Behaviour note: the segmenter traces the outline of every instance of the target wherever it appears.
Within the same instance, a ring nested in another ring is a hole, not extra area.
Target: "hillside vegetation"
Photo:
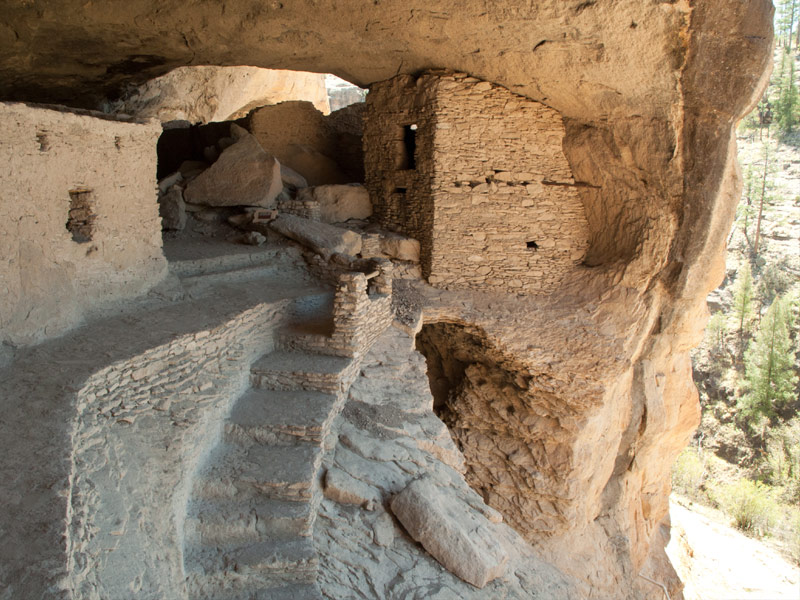
[[[770,84],[756,110],[740,124],[738,136],[739,155],[744,183],[742,197],[729,239],[726,280],[708,299],[711,316],[702,345],[693,354],[694,377],[700,393],[703,414],[702,423],[690,447],[678,458],[673,475],[673,488],[697,502],[722,509],[739,529],[758,537],[771,537],[795,562],[800,562],[800,374],[800,221],[800,109],[798,47],[800,40],[800,0],[785,0],[777,6],[775,66]]]

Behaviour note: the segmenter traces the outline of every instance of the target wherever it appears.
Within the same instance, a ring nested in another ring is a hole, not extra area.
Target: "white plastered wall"
[[[89,114],[16,103],[0,103],[0,233],[0,341],[23,346],[59,335],[78,323],[90,309],[103,308],[144,293],[166,275],[156,194],[156,148],[161,129],[157,123],[122,122]],[[90,190],[94,215],[92,240],[76,243],[66,225],[69,216],[70,191]]]

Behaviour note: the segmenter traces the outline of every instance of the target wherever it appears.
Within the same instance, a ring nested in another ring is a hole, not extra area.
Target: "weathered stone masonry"
[[[110,588],[123,572],[141,587],[138,592],[176,598],[183,594],[183,575],[180,568],[180,538],[182,534],[185,498],[191,476],[203,455],[218,438],[221,419],[247,381],[247,367],[257,357],[275,348],[276,332],[290,312],[288,300],[259,304],[210,329],[184,335],[123,361],[116,362],[100,370],[87,379],[77,395],[76,420],[73,432],[73,471],[67,537],[71,586],[82,598],[126,598],[126,590]],[[176,485],[164,486],[165,477]]]
[[[565,275],[580,263],[588,246],[588,227],[572,174],[560,146],[565,132],[559,113],[496,85],[459,74],[427,74],[417,79],[405,75],[372,86],[369,96],[364,138],[367,183],[380,224],[420,240],[423,273],[431,284],[449,289],[467,288],[540,294],[553,292]]]

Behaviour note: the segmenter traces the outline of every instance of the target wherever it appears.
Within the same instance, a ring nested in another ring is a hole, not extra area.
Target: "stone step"
[[[187,587],[189,591],[188,600],[325,600],[315,583],[278,584],[274,587],[268,584],[258,589],[254,588],[252,581],[242,582],[240,577],[221,576],[207,577],[196,574],[191,574],[187,579]]]
[[[275,591],[293,584],[314,584],[318,570],[318,558],[311,539],[302,538],[297,540],[260,542],[244,546],[223,548],[187,547],[185,555],[185,566],[187,573],[187,586],[190,598],[212,598],[216,600],[226,594],[237,594],[227,597],[242,598],[274,597],[262,595],[266,590]]]
[[[186,561],[186,570],[210,576],[232,573],[252,576],[254,581],[270,584],[289,581],[313,581],[318,567],[318,557],[311,539],[305,538],[299,538],[291,540],[264,541],[238,546],[216,547],[187,547],[186,557],[191,560]]]
[[[321,444],[337,412],[338,399],[336,395],[304,390],[270,390],[251,388],[238,400],[225,424],[225,439],[230,442],[243,443],[252,442],[264,444],[278,444],[299,441]]]
[[[165,245],[165,251],[168,257],[170,272],[181,278],[210,274],[278,263],[287,253],[287,249],[283,247],[253,248],[231,246],[226,253],[212,256],[204,256],[200,258],[183,258],[173,259],[170,255],[169,245]],[[233,249],[239,250],[234,253]]]
[[[256,387],[264,389],[287,390],[296,390],[301,389],[335,394],[343,389],[342,381],[347,381],[357,367],[352,359],[290,350],[278,350],[257,360],[251,368],[251,383]]]
[[[222,443],[213,450],[206,465],[199,473],[195,481],[193,497],[197,499],[241,499],[259,497],[302,502],[311,500],[315,493],[316,476],[322,460],[323,450],[319,444],[299,443],[294,445],[266,446]]]
[[[263,278],[271,278],[277,281],[283,269],[281,265],[277,264],[271,265],[262,265],[233,270],[198,275],[188,276],[180,279],[184,288],[189,293],[199,291],[216,285],[240,283]]]
[[[316,513],[311,503],[254,498],[247,501],[222,499],[191,502],[184,527],[187,541],[195,545],[214,546],[225,546],[236,544],[253,543],[267,539],[287,539],[298,536],[305,537],[311,536]]]

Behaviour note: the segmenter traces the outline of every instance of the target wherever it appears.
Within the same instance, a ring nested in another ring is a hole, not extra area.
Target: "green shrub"
[[[690,447],[683,450],[677,459],[673,467],[672,474],[672,481],[673,489],[679,493],[693,500],[702,500],[702,488],[706,475],[706,471],[705,466],[695,450]]]
[[[736,483],[723,486],[718,492],[718,500],[721,507],[734,521],[735,526],[739,529],[757,536],[762,536],[769,532],[774,525],[778,514],[778,506],[771,494],[769,487],[760,482],[756,482],[746,479],[739,479]]]
[[[794,509],[790,526],[790,530],[788,544],[788,549],[790,554],[796,563],[800,565],[800,511]]]
[[[767,439],[767,450],[764,460],[763,468],[768,482],[780,488],[784,500],[790,503],[796,504],[800,503],[800,418],[795,418],[769,432]]]

